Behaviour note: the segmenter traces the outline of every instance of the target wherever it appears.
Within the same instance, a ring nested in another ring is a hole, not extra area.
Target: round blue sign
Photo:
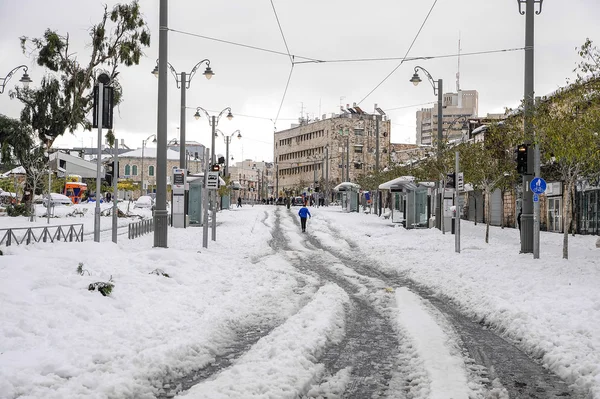
[[[545,192],[547,186],[545,180],[539,177],[535,177],[530,183],[530,187],[533,193],[537,194],[541,194]]]

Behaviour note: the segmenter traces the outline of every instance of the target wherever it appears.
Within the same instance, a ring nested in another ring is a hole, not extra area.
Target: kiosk
[[[186,218],[186,207],[185,202],[186,192],[189,188],[187,185],[187,172],[185,169],[173,168],[172,203],[172,225],[176,228],[183,228],[187,227]]]

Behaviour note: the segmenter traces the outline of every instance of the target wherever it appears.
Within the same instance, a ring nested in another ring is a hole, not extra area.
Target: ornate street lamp
[[[443,79],[434,80],[428,71],[420,66],[416,66],[414,69],[414,73],[410,81],[416,86],[422,81],[418,73],[419,69],[425,73],[429,80],[432,86],[434,91],[434,95],[438,96],[437,128],[438,144],[438,157],[440,156],[443,143],[443,109],[442,105],[443,85]]]
[[[177,84],[177,88],[181,89],[181,100],[180,123],[180,168],[184,169],[186,166],[186,153],[185,149],[186,131],[185,115],[186,105],[186,89],[190,88],[191,81],[199,68],[204,62],[207,65],[203,74],[208,81],[215,75],[210,66],[210,60],[204,59],[194,66],[189,74],[185,72],[178,73],[168,61],[167,65]],[[152,73],[158,78],[159,72],[158,61]]]
[[[22,68],[25,70],[19,82],[23,83],[23,87],[27,88],[32,81],[30,77],[27,72],[28,71],[28,67],[24,65],[20,65],[12,69],[4,78],[0,78],[0,95],[4,92],[6,85],[12,77],[16,71]]]

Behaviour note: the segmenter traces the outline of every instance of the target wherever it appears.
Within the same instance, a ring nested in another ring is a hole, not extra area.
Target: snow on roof
[[[142,148],[123,153],[118,156],[121,158],[142,158]],[[157,158],[157,148],[144,148],[144,158]],[[180,153],[169,149],[167,149],[167,160],[180,160]]]
[[[18,167],[12,169],[2,174],[2,177],[9,177],[10,175],[17,174],[22,174],[22,175],[26,174],[26,173],[25,169],[21,166],[18,166]]]
[[[360,185],[354,183],[348,182],[343,182],[341,183],[335,187],[334,186],[334,191],[347,191],[351,189],[360,189]]]

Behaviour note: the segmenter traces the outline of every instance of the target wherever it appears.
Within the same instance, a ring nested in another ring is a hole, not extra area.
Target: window
[[[355,136],[363,136],[364,134],[364,129],[360,128],[355,128],[354,131]]]
[[[131,174],[131,169],[130,165],[127,164],[125,167],[125,176],[130,176]]]
[[[354,163],[355,170],[356,169],[362,169],[362,163]]]
[[[354,148],[354,153],[362,153],[363,151],[363,146],[361,145],[355,145]]]
[[[151,164],[148,168],[148,176],[154,176],[154,166],[152,165]]]
[[[137,165],[133,165],[132,168],[132,174],[133,176],[137,176],[138,172],[137,169]]]

